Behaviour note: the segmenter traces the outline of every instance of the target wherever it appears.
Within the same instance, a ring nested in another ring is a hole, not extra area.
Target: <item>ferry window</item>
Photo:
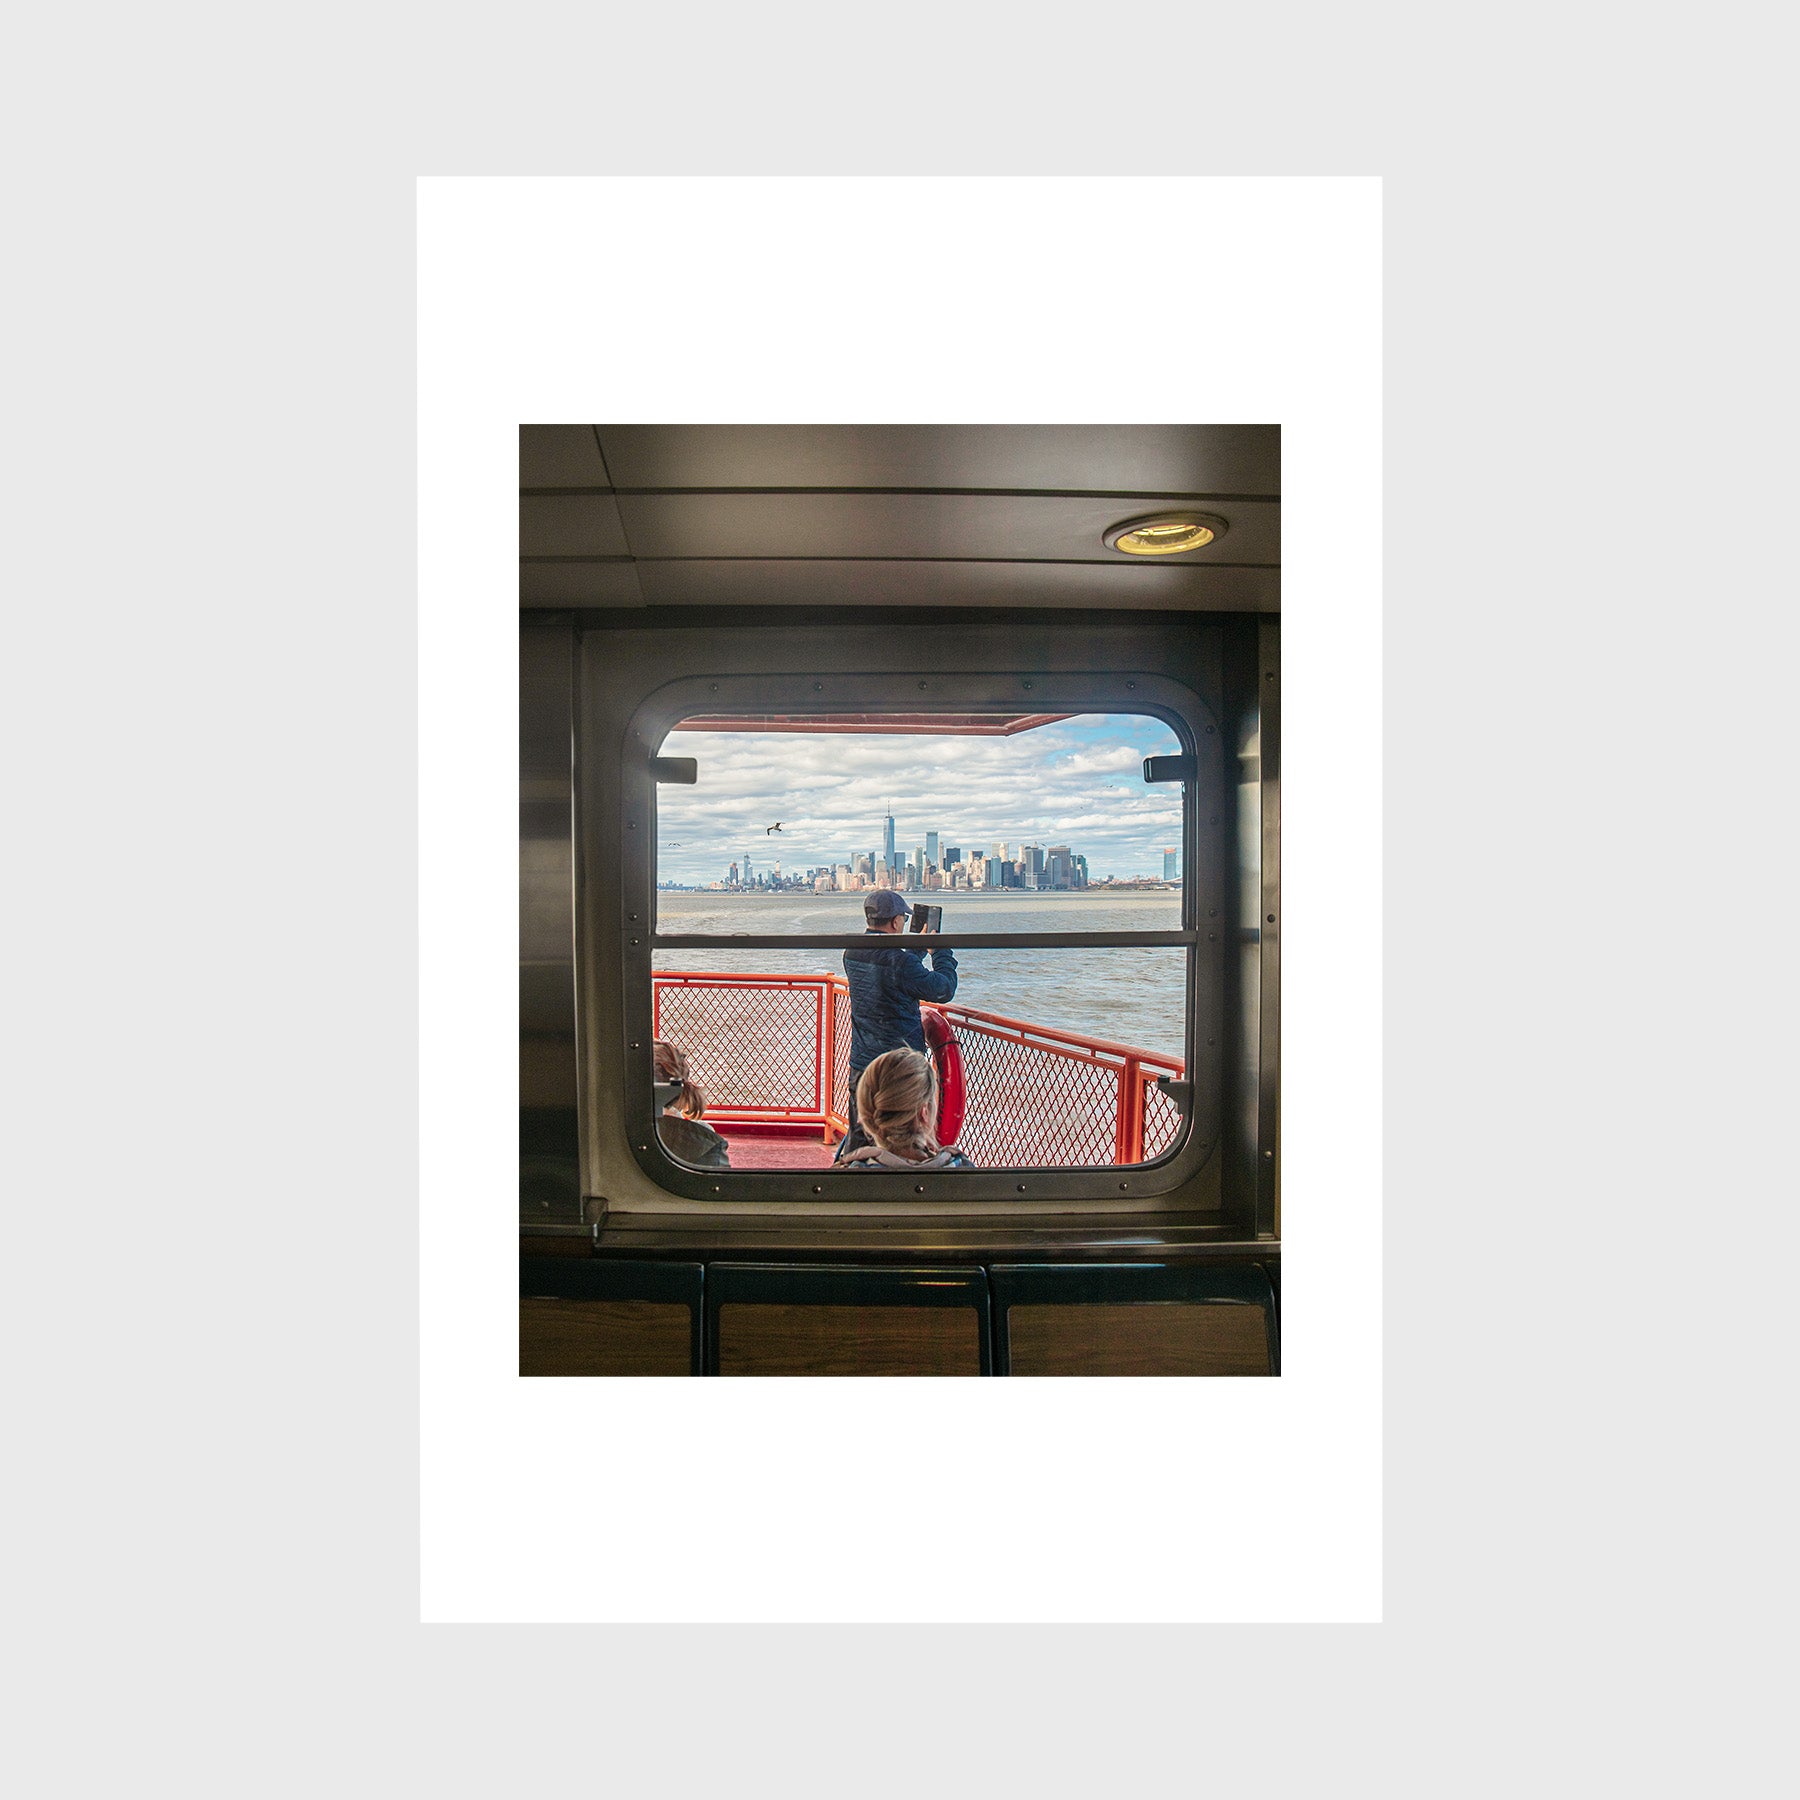
[[[1186,878],[1196,836],[1187,779],[1146,780],[1147,758],[1164,771],[1194,762],[1180,719],[1148,711],[989,712],[688,714],[648,746],[667,772],[655,791],[653,919],[646,1028],[659,1047],[659,1139],[670,1158],[693,1169],[847,1171],[834,1160],[853,1121],[849,1085],[872,1040],[856,1031],[852,960],[918,952],[926,971],[954,970],[954,993],[919,996],[938,1104],[959,1112],[953,1144],[977,1169],[1119,1169],[1170,1157],[1188,1137],[1198,909]],[[869,904],[901,918],[897,933],[869,935]],[[943,914],[936,933],[911,928],[932,907]]]

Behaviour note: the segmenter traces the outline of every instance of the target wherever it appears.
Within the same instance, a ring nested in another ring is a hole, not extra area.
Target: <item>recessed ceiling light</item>
[[[1212,542],[1226,530],[1226,520],[1213,515],[1188,512],[1170,512],[1124,521],[1105,532],[1104,542],[1107,547],[1130,555],[1145,556],[1170,555],[1198,549]]]

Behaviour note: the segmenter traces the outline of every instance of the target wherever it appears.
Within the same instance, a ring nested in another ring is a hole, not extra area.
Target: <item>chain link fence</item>
[[[822,1050],[829,977],[745,976],[671,974],[653,976],[653,1032],[685,1052],[693,1079],[706,1097],[708,1113],[816,1118],[823,1124]]]
[[[1180,1113],[1165,1093],[1152,1087],[1157,1075],[1180,1076],[1182,1060],[952,1005],[938,1009],[952,1026],[962,1050],[968,1104],[958,1143],[973,1160],[985,1166],[1034,1167],[1095,1167],[1131,1165],[1151,1159],[1172,1146],[1180,1132]]]

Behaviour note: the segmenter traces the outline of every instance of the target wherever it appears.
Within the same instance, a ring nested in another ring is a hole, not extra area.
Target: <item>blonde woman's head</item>
[[[938,1103],[937,1086],[929,1057],[908,1048],[884,1053],[866,1067],[856,1089],[856,1107],[862,1126],[882,1149],[911,1160],[930,1158],[941,1148],[936,1133]]]
[[[686,1118],[699,1119],[704,1111],[704,1096],[691,1079],[687,1057],[679,1048],[664,1040],[655,1040],[654,1045],[654,1060],[657,1077],[662,1082],[680,1082],[681,1090],[670,1108]]]

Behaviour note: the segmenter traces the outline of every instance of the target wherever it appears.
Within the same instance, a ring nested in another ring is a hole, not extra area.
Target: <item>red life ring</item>
[[[940,1011],[922,1007],[922,1022],[939,1089],[938,1138],[944,1146],[954,1145],[965,1116],[966,1098],[962,1057],[959,1043]]]

